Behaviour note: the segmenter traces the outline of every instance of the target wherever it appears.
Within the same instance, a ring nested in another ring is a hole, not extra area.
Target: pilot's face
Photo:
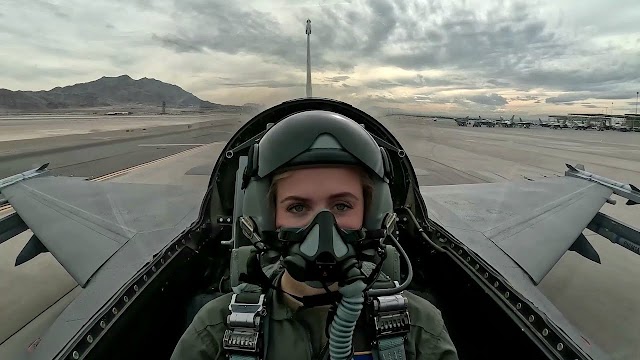
[[[361,175],[356,169],[348,167],[332,167],[328,168],[313,168],[292,170],[284,174],[277,180],[275,201],[276,211],[276,227],[303,227],[310,223],[318,212],[324,209],[330,210],[334,215],[339,226],[344,229],[358,229],[362,227],[364,212],[364,205],[363,187]]]

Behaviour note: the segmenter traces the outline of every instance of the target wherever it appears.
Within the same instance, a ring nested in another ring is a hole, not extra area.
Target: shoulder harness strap
[[[387,359],[402,360],[406,359],[405,345],[405,341],[410,329],[410,319],[408,309],[408,300],[402,293],[394,295],[384,296],[370,299],[368,303],[370,315],[368,318],[371,322],[373,341],[375,345],[373,351],[374,355],[374,359],[387,360]]]
[[[256,285],[246,283],[239,289],[239,293],[233,294],[229,307],[230,313],[227,318],[227,327],[223,339],[223,348],[229,356],[229,360],[263,360],[266,356],[268,334],[269,320],[267,304],[271,290],[267,290],[265,295],[264,289]],[[265,273],[269,280],[273,280],[278,273],[276,264],[272,264],[265,267]]]
[[[229,355],[231,360],[258,360],[263,358],[263,318],[266,316],[265,295],[258,293],[243,293],[239,294],[233,294],[229,307],[231,314],[228,315],[227,320],[228,329],[225,332],[223,339],[223,348]]]

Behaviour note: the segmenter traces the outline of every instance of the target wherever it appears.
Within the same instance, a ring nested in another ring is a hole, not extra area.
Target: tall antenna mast
[[[310,44],[311,24],[311,20],[307,18],[306,24],[306,28],[305,32],[307,36],[307,72],[306,93],[306,97],[312,97],[311,76],[310,52]]]

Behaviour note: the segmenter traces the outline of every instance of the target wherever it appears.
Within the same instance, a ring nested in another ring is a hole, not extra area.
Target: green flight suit
[[[302,308],[294,311],[284,301],[282,293],[271,291],[270,296],[268,339],[265,339],[267,349],[266,360],[289,359],[311,360],[316,358],[327,342],[325,334],[325,322],[329,307]],[[405,345],[407,360],[457,360],[457,352],[449,336],[439,310],[426,300],[405,290],[409,305],[408,309],[411,321],[411,327]],[[232,293],[217,298],[206,304],[198,313],[179,341],[172,355],[171,360],[200,360],[211,359],[220,360],[225,359],[226,354],[222,346],[222,341],[226,326],[226,319],[229,312],[228,308]],[[365,342],[355,340],[358,334],[354,334],[354,354],[370,352],[371,349],[363,348]]]

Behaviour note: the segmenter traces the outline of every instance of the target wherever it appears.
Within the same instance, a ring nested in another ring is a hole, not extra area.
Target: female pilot
[[[325,222],[317,219],[331,219],[331,225],[343,230],[380,229],[385,213],[393,211],[385,175],[384,157],[374,139],[357,123],[341,115],[324,111],[308,111],[292,115],[282,120],[267,131],[255,149],[258,153],[247,172],[251,177],[245,192],[244,216],[251,217],[261,233],[286,228],[302,229],[317,226],[322,233]],[[318,286],[317,275],[304,273],[314,266],[304,264],[312,259],[310,247],[322,248],[323,237],[318,238],[318,231],[307,231],[305,240],[294,248],[300,255],[289,256],[293,251],[283,254],[273,286],[279,290],[268,292],[267,299],[268,329],[264,340],[265,360],[278,359],[329,359],[329,333],[327,325],[331,304],[316,306],[304,306],[300,299],[340,291],[339,281]],[[429,301],[405,291],[404,296],[407,300],[411,325],[403,347],[405,359],[457,359],[457,354],[439,311]],[[223,345],[232,293],[211,300],[198,313],[177,344],[171,359],[225,359],[228,354]],[[375,359],[370,341],[362,341],[366,329],[355,328],[352,349],[354,359]],[[353,249],[338,236],[333,236],[332,249]]]

